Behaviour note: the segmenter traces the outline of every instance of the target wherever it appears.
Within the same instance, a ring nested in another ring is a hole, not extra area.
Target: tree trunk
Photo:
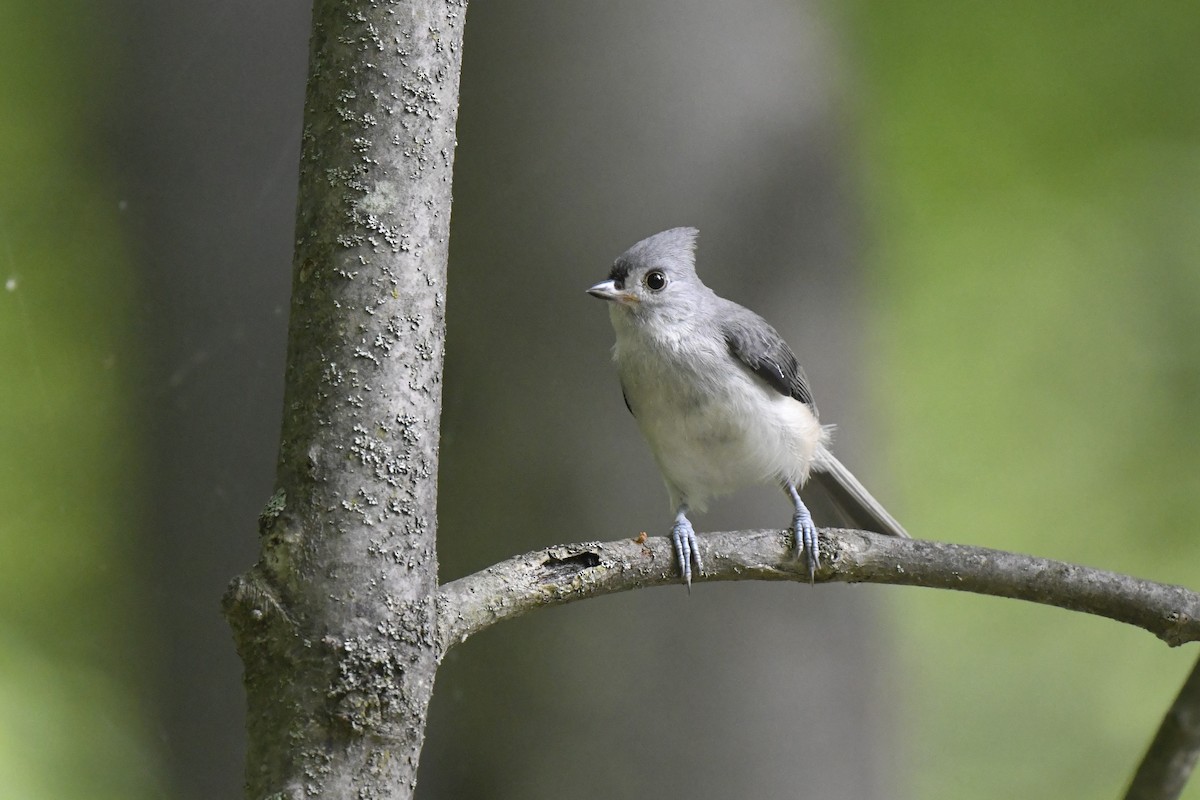
[[[412,794],[437,662],[434,599],[437,585],[436,502],[446,272],[462,31],[467,3],[429,0],[365,3],[319,0],[314,5],[303,141],[283,422],[275,494],[260,520],[262,547],[259,563],[232,584],[224,603],[245,668],[248,709],[247,797],[408,797]]]

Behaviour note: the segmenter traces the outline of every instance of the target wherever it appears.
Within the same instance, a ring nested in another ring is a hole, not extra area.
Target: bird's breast
[[[676,346],[656,343],[653,347],[619,342],[616,355],[625,396],[672,492],[699,508],[709,496],[724,494],[751,483],[784,479],[801,482],[806,478],[813,453],[821,435],[819,423],[805,405],[774,390],[751,373],[730,354],[723,340],[707,343],[679,341]]]

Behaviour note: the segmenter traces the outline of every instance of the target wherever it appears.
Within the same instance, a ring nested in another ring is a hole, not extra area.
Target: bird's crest
[[[691,227],[680,227],[664,231],[642,240],[631,247],[615,261],[609,276],[612,280],[623,281],[635,269],[657,265],[677,272],[681,270],[694,272],[695,252],[699,231]]]

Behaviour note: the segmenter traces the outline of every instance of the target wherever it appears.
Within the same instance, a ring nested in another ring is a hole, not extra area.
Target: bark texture
[[[399,798],[412,795],[438,655],[435,637],[437,467],[446,273],[461,45],[466,3],[441,0],[354,2],[319,0],[314,5],[297,216],[286,386],[276,491],[260,521],[262,548],[259,564],[233,582],[224,603],[245,668],[248,705],[247,797]]]

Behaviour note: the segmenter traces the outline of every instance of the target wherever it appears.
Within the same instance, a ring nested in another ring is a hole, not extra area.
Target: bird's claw
[[[672,528],[672,539],[679,567],[684,581],[690,590],[692,574],[692,565],[694,564],[697,575],[701,574],[703,570],[696,536],[690,521],[681,516],[677,519]]]
[[[802,512],[798,511],[794,517],[795,545],[797,558],[804,554],[811,584],[815,582],[815,573],[819,565],[819,543],[817,529],[806,509]]]

